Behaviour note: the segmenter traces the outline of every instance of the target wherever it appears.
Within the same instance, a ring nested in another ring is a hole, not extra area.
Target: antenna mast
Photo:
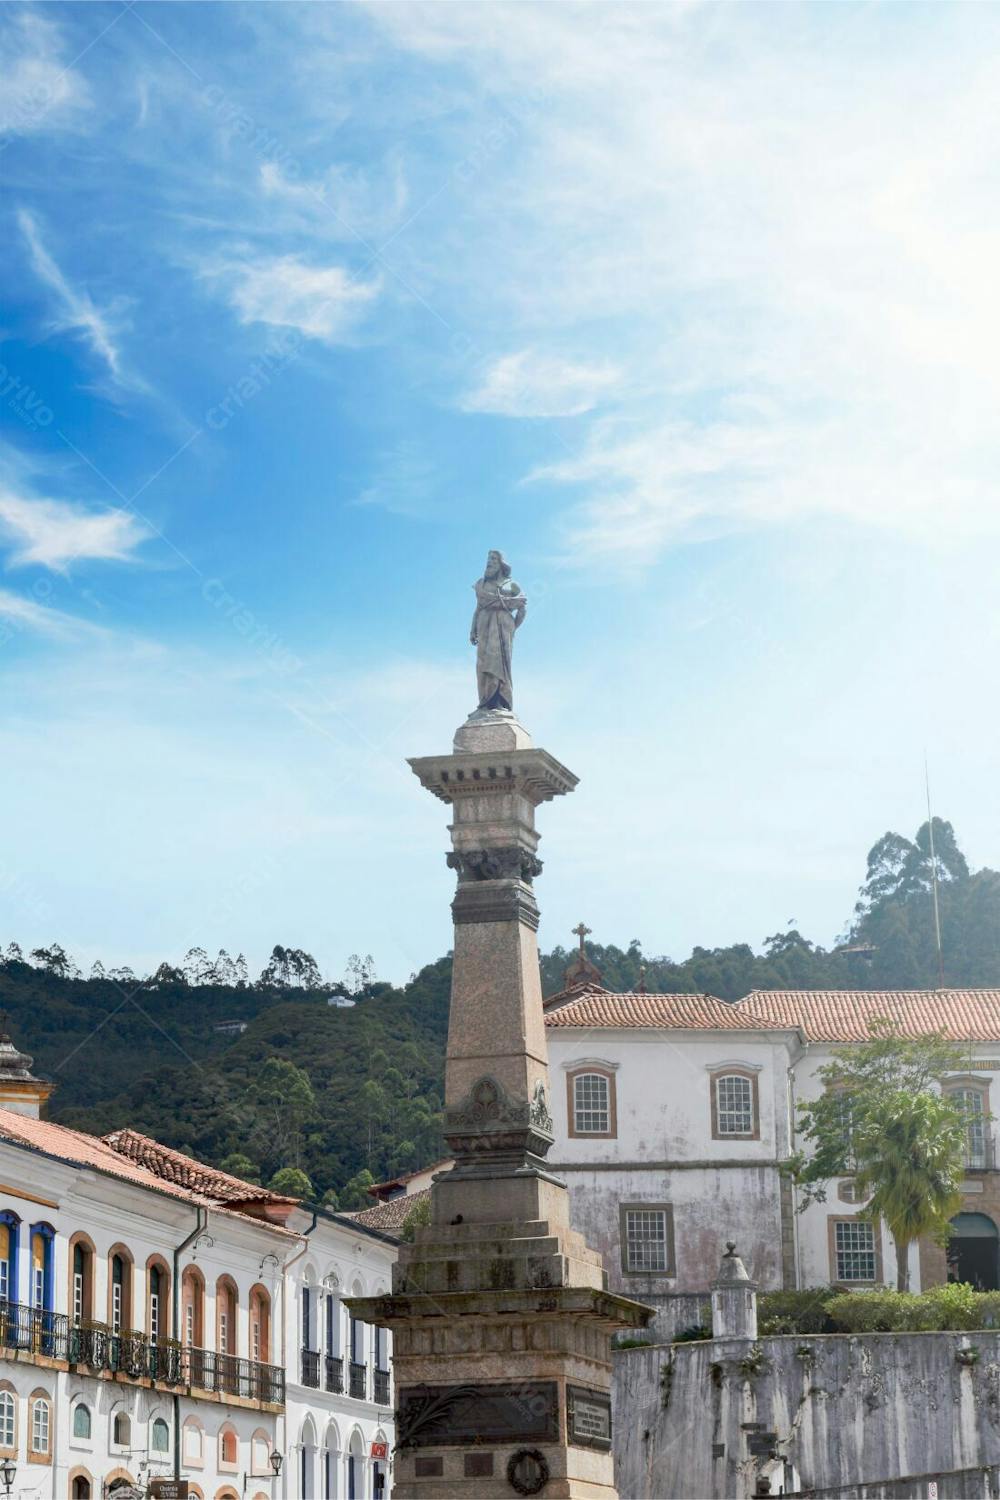
[[[929,772],[927,755],[925,750],[925,781],[930,855],[931,857],[933,906],[939,977],[939,988],[944,989],[945,985],[939,904],[937,864],[934,845],[933,822],[929,784]]]

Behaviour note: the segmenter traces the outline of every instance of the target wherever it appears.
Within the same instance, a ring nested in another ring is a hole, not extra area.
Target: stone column
[[[728,1242],[726,1252],[722,1259],[718,1276],[711,1289],[712,1323],[712,1335],[714,1339],[735,1338],[755,1341],[758,1336],[757,1320],[756,1283],[751,1281],[733,1242]]]
[[[390,1297],[349,1301],[357,1315],[392,1328],[397,1404],[393,1493],[400,1500],[524,1494],[614,1500],[610,1424],[610,1339],[615,1329],[645,1327],[651,1310],[608,1293],[600,1256],[569,1225],[567,1188],[545,1166],[552,1126],[536,934],[539,917],[532,884],[541,872],[534,812],[540,804],[572,791],[578,778],[532,741],[511,711],[479,710],[457,732],[452,753],[410,761],[422,785],[452,809],[450,866],[456,870],[454,962],[446,1073],[445,1132],[456,1166],[435,1178],[429,1224],[401,1249]]]

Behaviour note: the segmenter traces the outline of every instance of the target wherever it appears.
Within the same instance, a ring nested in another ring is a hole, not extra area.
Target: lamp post
[[[269,1456],[269,1463],[273,1474],[264,1474],[244,1473],[243,1480],[243,1494],[246,1494],[247,1486],[250,1480],[263,1479],[270,1481],[279,1477],[284,1460],[282,1454],[276,1450],[272,1450]]]
[[[0,1477],[2,1477],[5,1487],[5,1495],[8,1497],[11,1493],[16,1473],[16,1464],[11,1458],[7,1458],[0,1465]]]

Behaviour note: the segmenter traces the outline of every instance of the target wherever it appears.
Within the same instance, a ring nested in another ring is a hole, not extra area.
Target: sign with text
[[[524,1382],[452,1386],[415,1386],[401,1389],[398,1394],[397,1434],[399,1448],[430,1446],[515,1442],[530,1440],[556,1442],[559,1435],[559,1403],[555,1382]]]
[[[387,1459],[388,1447],[386,1442],[373,1441],[370,1446],[370,1458],[382,1460]]]
[[[189,1481],[183,1479],[161,1478],[153,1478],[150,1482],[149,1493],[153,1500],[189,1500]]]
[[[609,1393],[576,1386],[568,1386],[567,1394],[568,1436],[571,1445],[586,1446],[608,1451],[611,1447],[611,1406]]]

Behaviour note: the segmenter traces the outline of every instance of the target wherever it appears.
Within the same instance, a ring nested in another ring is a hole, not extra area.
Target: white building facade
[[[223,1174],[128,1130],[99,1140],[40,1118],[48,1087],[30,1075],[30,1060],[0,1037],[0,1460],[15,1463],[14,1495],[79,1500],[147,1495],[152,1480],[183,1478],[193,1500],[319,1500],[381,1500],[388,1494],[392,1433],[387,1348],[370,1328],[350,1325],[339,1297],[388,1285],[392,1242],[339,1216],[307,1213],[292,1200]],[[318,1373],[307,1357],[322,1354]]]
[[[867,1039],[869,1019],[886,1015],[908,1036],[942,1029],[964,1045],[968,1061],[943,1087],[962,1094],[970,1119],[964,1199],[948,1254],[930,1243],[911,1246],[910,1283],[914,1290],[952,1278],[1000,1287],[1000,1188],[989,1118],[1000,1075],[1000,991],[872,992],[755,992],[736,1004],[692,995],[612,994],[591,981],[547,1001],[546,1018],[556,1139],[548,1161],[570,1186],[574,1225],[603,1253],[612,1289],[662,1307],[661,1333],[704,1319],[704,1296],[730,1238],[762,1289],[895,1284],[894,1245],[884,1226],[861,1219],[849,1178],[829,1183],[826,1201],[801,1211],[796,1191],[780,1166],[792,1154],[797,1104],[819,1094],[818,1070],[846,1043]]]

